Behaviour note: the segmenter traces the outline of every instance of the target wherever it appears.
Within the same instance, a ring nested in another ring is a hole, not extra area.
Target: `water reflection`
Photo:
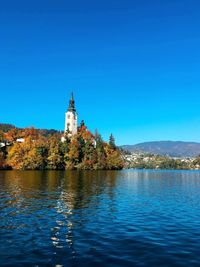
[[[97,207],[101,203],[101,194],[107,194],[112,200],[114,196],[113,189],[115,186],[118,172],[101,171],[101,172],[88,171],[84,172],[72,171],[61,172],[55,171],[5,171],[0,174],[1,196],[5,199],[1,206],[2,214],[8,215],[12,215],[11,221],[5,217],[1,224],[1,228],[6,229],[17,229],[24,228],[25,232],[29,227],[28,223],[33,216],[37,219],[31,224],[41,232],[41,236],[38,238],[43,238],[43,235],[49,232],[50,239],[54,248],[52,251],[52,260],[55,264],[62,263],[62,254],[66,252],[66,247],[74,260],[77,254],[74,244],[76,240],[74,236],[74,231],[76,231],[76,227],[83,227],[87,222],[84,209],[90,209],[91,205],[93,213],[93,206]],[[44,233],[41,231],[46,223]],[[13,214],[8,212],[12,209]]]
[[[108,264],[115,266],[119,264],[123,266],[140,266],[140,262],[145,266],[168,266],[179,265],[184,257],[186,267],[200,263],[197,257],[200,243],[199,239],[200,221],[200,197],[199,193],[200,185],[200,172],[152,171],[140,171],[126,170],[124,171],[6,171],[0,171],[0,211],[1,215],[0,226],[0,248],[1,254],[0,265],[20,266],[25,265],[54,266],[58,265],[69,266],[104,266]]]

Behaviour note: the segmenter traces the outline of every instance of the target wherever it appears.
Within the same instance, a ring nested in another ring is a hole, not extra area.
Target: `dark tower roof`
[[[68,111],[72,112],[76,112],[75,105],[75,103],[73,93],[71,93],[71,98],[70,98]]]

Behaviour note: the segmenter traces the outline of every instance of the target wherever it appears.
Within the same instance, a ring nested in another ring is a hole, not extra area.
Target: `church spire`
[[[73,95],[73,91],[71,94],[71,98],[70,98],[68,111],[75,112],[76,112],[75,105],[74,96]]]

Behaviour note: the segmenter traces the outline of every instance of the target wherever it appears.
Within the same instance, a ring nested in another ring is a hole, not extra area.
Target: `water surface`
[[[117,266],[200,266],[200,172],[190,171],[148,171],[124,170],[122,171],[87,171],[83,172],[73,171],[0,171],[0,266]]]

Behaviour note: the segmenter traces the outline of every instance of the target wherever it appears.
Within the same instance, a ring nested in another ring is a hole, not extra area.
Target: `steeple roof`
[[[75,105],[75,103],[73,93],[71,93],[71,98],[70,98],[68,111],[75,112],[76,112]]]

